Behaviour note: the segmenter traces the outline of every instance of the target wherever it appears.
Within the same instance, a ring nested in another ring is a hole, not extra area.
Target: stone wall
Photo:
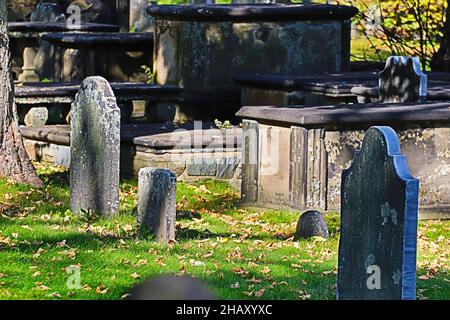
[[[341,176],[342,170],[349,168],[354,158],[355,151],[360,148],[367,127],[343,128],[322,128],[310,129],[294,126],[282,126],[258,123],[258,158],[257,179],[250,178],[257,182],[253,185],[257,193],[256,205],[272,207],[288,207],[301,210],[307,209],[328,210],[335,211],[340,210],[341,192]],[[420,180],[419,201],[422,217],[447,217],[450,212],[450,139],[450,129],[447,123],[420,124],[393,126],[399,137],[402,152],[406,157],[412,175]],[[247,166],[243,164],[243,177]]]
[[[157,152],[151,148],[138,150],[134,147],[129,145],[122,145],[121,150],[121,160],[120,167],[121,175],[125,177],[137,177],[139,170],[145,167],[152,167],[165,168],[174,172],[177,176],[177,180],[182,181],[194,181],[207,178],[226,180],[232,185],[238,189],[240,188],[241,170],[241,152],[240,148],[226,150],[225,148],[222,152],[209,152],[206,150],[182,154],[175,151],[166,150]],[[34,161],[67,167],[70,165],[70,147],[66,145],[28,139],[24,139],[25,147],[30,158]],[[174,151],[178,160],[174,161]]]
[[[205,22],[157,20],[156,25],[154,56],[154,67],[157,84],[173,84],[184,88],[186,93],[196,96],[210,97],[212,103],[220,97],[235,97],[238,102],[240,98],[240,86],[232,80],[235,75],[248,72],[298,74],[303,73],[341,72],[343,64],[343,23],[339,21],[249,22],[234,23],[230,22]],[[240,103],[230,103],[222,108],[225,114],[234,114],[240,107]],[[186,119],[196,118],[186,110]]]

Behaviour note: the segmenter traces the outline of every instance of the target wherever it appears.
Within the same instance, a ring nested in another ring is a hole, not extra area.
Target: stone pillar
[[[119,202],[119,172],[120,150],[120,110],[117,105],[116,100],[110,85],[106,80],[100,77],[91,77],[84,80],[72,106],[71,113],[71,160],[70,167],[71,211],[77,215],[81,210],[91,210],[107,217],[117,213]]]
[[[34,62],[36,55],[36,51],[34,48],[30,47],[26,47],[24,50],[23,55],[24,65],[23,63],[22,72],[18,78],[19,82],[39,82],[39,77],[36,73]]]
[[[138,212],[138,228],[141,235],[146,230],[151,232],[156,238],[157,242],[166,242],[175,239],[176,211],[176,175],[169,170],[158,168],[142,168],[139,172],[139,178],[138,187],[139,191]]]
[[[242,173],[241,196],[241,201],[245,203],[256,203],[258,199],[259,154],[259,126],[258,122],[250,120],[243,120],[242,125],[243,130],[242,147]]]

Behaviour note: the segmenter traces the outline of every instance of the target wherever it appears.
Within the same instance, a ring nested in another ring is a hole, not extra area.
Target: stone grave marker
[[[361,151],[356,152],[354,161],[350,168],[343,171],[341,193],[341,236],[339,246],[337,299],[415,299],[416,275],[416,253],[419,181],[410,175],[405,156],[401,154],[399,141],[394,130],[389,127],[371,127],[365,134]]]
[[[29,110],[25,116],[24,121],[25,125],[28,126],[44,126],[46,123],[48,119],[49,115],[48,109],[45,107],[34,107]]]
[[[422,72],[419,59],[416,57],[392,56],[387,59],[385,69],[380,73],[379,80],[379,84],[380,94],[379,98],[380,102],[385,103],[423,102],[426,100],[427,90],[427,75]]]
[[[160,168],[153,168],[147,167],[139,170],[138,185],[138,227],[140,235],[146,230],[151,232],[156,238],[157,242],[166,242],[175,239],[176,213],[176,175],[169,170]]]
[[[89,77],[83,81],[71,108],[71,146],[70,177],[71,199],[71,211],[77,215],[82,209],[99,213],[105,216],[110,216],[118,212],[119,198],[119,171],[120,149],[120,110],[117,105],[115,97],[109,83],[103,77]]]
[[[295,236],[294,239],[300,239],[302,238],[306,239],[317,236],[318,237],[328,238],[329,236],[328,228],[326,222],[322,213],[318,211],[314,210],[308,210],[301,215],[297,224]]]

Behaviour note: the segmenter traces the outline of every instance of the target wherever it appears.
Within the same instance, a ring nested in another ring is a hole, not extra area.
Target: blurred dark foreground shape
[[[200,281],[192,278],[182,276],[159,276],[148,280],[130,290],[127,300],[215,300],[216,298]]]

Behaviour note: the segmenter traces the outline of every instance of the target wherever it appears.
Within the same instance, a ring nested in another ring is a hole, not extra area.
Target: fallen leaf
[[[263,288],[259,290],[254,293],[254,296],[257,297],[262,297],[264,294],[266,290],[266,289]]]
[[[262,271],[260,271],[264,274],[269,274],[271,271],[272,270],[268,267],[264,267]]]
[[[135,272],[136,273],[131,274],[131,276],[133,279],[137,279],[141,278],[141,276]]]
[[[108,291],[110,289],[104,286],[105,285],[101,285],[96,288],[96,293],[99,294],[106,295]]]

